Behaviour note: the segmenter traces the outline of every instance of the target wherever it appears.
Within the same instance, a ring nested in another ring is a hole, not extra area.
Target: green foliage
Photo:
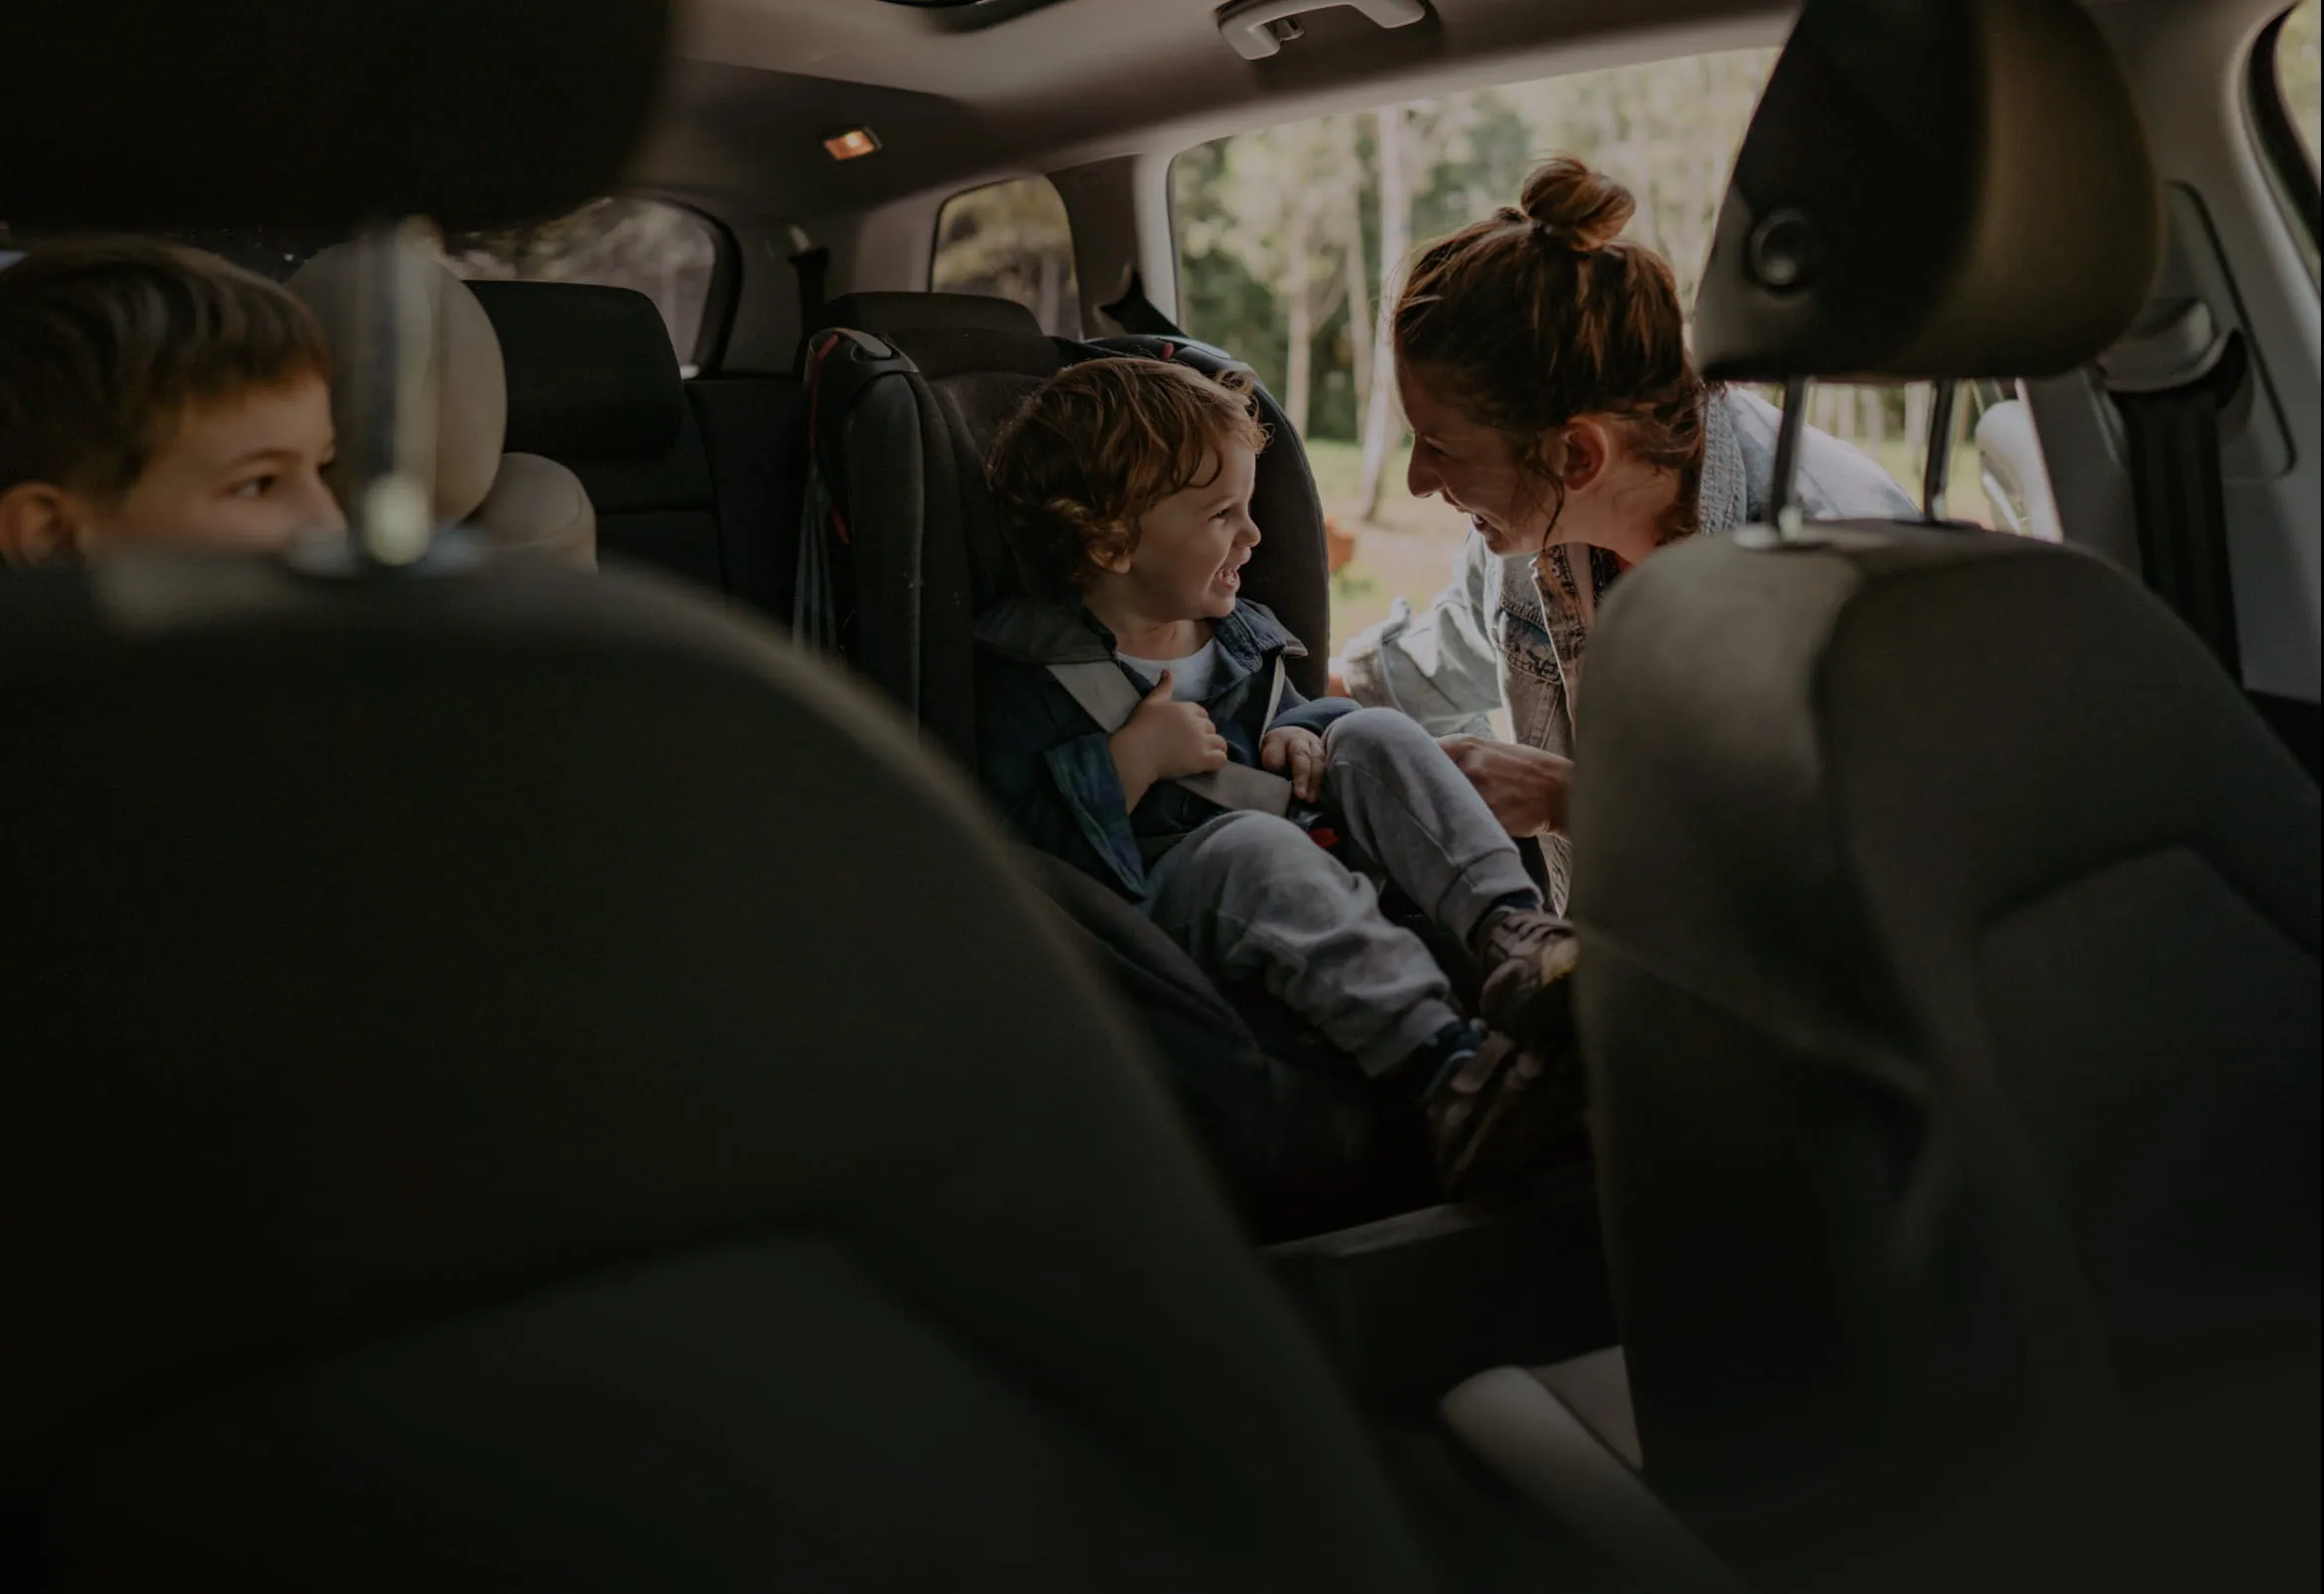
[[[1248,359],[1280,399],[1287,371],[1288,282],[1307,281],[1313,313],[1308,428],[1313,438],[1354,438],[1368,378],[1358,345],[1368,346],[1381,288],[1375,117],[1330,117],[1239,134],[1186,151],[1172,167],[1173,199],[1181,256],[1181,302],[1187,330]],[[1423,242],[1517,202],[1526,172],[1551,152],[1575,152],[1630,185],[1641,207],[1629,233],[1671,259],[1683,297],[1690,299],[1733,156],[1775,52],[1760,50],[1689,58],[1442,96],[1405,107],[1405,148],[1412,182],[1411,234]],[[1364,286],[1363,324],[1351,326],[1352,295],[1322,290],[1348,277],[1352,255]],[[1295,249],[1305,252],[1304,273],[1292,262]]]
[[[1074,269],[1070,223],[1061,198],[1047,177],[1032,177],[993,184],[952,197],[940,212],[931,285],[935,290],[1003,297],[1025,305],[1051,335],[1082,337],[1079,288]]]
[[[681,362],[693,360],[717,255],[717,237],[710,224],[692,211],[658,201],[625,196],[597,200],[568,215],[533,224],[446,236],[441,247],[448,266],[468,278],[583,282],[628,287],[645,293],[656,303]]]
[[[2320,109],[2319,45],[2319,0],[2304,0],[2292,10],[2278,38],[2275,63],[2281,92],[2313,164],[2319,151],[2320,121],[2324,121],[2324,109]]]

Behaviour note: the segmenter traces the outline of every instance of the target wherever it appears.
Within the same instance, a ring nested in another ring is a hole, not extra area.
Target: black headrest
[[[560,0],[552,20],[536,0],[245,0],[235,3],[155,5],[149,0],[74,0],[70,4],[11,5],[0,16],[0,215],[16,225],[165,227],[310,220],[344,226],[367,217],[422,214],[452,224],[479,225],[559,214],[610,189],[644,128],[661,78],[669,32],[670,0]]]
[[[966,370],[1013,371],[1045,377],[1056,370],[1060,356],[1030,310],[1011,300],[978,295],[926,292],[864,292],[832,299],[819,319],[820,325],[873,333],[898,343],[926,376],[941,377]]]
[[[682,378],[665,324],[652,299],[632,289],[571,283],[477,281],[471,284],[499,336],[508,382],[507,451],[544,454],[552,459],[656,453],[677,438],[685,411]]]
[[[1754,116],[1735,168],[1696,304],[1694,343],[1706,375],[1760,380],[1795,375],[1877,378],[2051,374],[2085,362],[2117,338],[2139,310],[2159,265],[2162,231],[2157,182],[2133,99],[2109,46],[2076,0],[1808,0]]]

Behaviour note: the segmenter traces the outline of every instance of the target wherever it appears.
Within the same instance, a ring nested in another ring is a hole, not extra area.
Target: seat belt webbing
[[[2144,580],[2187,623],[2234,677],[2241,680],[2240,649],[2228,552],[2221,448],[2221,420],[2226,403],[2248,377],[2249,356],[2239,330],[2220,328],[2208,305],[2199,299],[2166,301],[2151,307],[2128,337],[2099,359],[2125,430],[2135,526]]]
[[[1184,340],[1188,336],[1149,300],[1144,291],[1141,274],[1134,266],[1128,274],[1123,293],[1115,301],[1097,307],[1130,335],[1162,337]]]
[[[1117,662],[1107,659],[1048,665],[1049,671],[1108,736],[1125,724],[1143,699]],[[1177,779],[1174,783],[1226,808],[1287,815],[1294,797],[1290,781],[1265,771],[1231,763],[1218,770]],[[1279,654],[1273,662],[1265,724],[1271,727],[1285,687],[1284,667]]]

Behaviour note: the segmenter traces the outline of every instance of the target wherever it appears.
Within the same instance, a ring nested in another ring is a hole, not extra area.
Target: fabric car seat
[[[501,348],[491,322],[469,286],[439,262],[408,254],[400,263],[409,276],[403,307],[426,320],[422,340],[426,371],[437,396],[431,491],[438,524],[462,524],[495,551],[553,557],[586,568],[596,567],[597,517],[588,493],[570,470],[536,453],[505,452],[509,399]],[[359,347],[363,262],[354,243],[320,250],[284,283],[315,312],[339,358],[333,385],[333,415],[345,439],[356,416],[351,353]],[[335,493],[346,498],[345,465],[328,475]]]
[[[975,614],[1019,590],[1019,576],[984,488],[984,462],[1000,426],[1041,382],[1074,361],[1119,355],[1179,360],[1213,371],[1235,362],[1225,353],[1186,339],[1117,338],[1080,344],[1045,336],[1030,311],[1010,300],[948,293],[860,293],[834,299],[824,311],[825,333],[807,340],[810,424],[828,442],[826,484],[841,507],[858,631],[848,642],[849,660],[902,704],[942,747],[972,769],[975,755],[971,627]],[[1302,693],[1321,696],[1329,648],[1328,570],[1320,501],[1297,434],[1272,399],[1260,393],[1260,413],[1274,440],[1260,457],[1252,512],[1264,532],[1243,575],[1243,593],[1269,606],[1309,651],[1287,671]],[[886,361],[827,329],[874,335],[903,358]],[[835,373],[857,362],[870,367],[846,381]]]
[[[1438,1585],[1354,1417],[1202,1173],[1121,1018],[1022,883],[960,781],[918,750],[890,710],[732,611],[665,578],[500,560],[346,582],[249,560],[145,556],[0,583],[0,692],[23,781],[0,799],[0,889],[8,902],[0,1183],[0,1490],[8,1586],[60,1594],[143,1588],[885,1590],[987,1582],[1034,1590],[1420,1590]]]
[[[2131,576],[2074,548],[1951,527],[1851,521],[1756,532],[1670,549],[1623,578],[1593,639],[1572,807],[1582,945],[1577,994],[1597,1127],[1601,1202],[1626,1367],[1628,1459],[1690,1531],[1753,1586],[1793,1589],[2312,1588],[2317,1576],[2319,793],[2191,630]],[[2089,362],[2132,322],[2158,260],[2158,192],[2132,99],[2103,35],[2071,0],[1863,5],[1810,0],[1770,80],[1737,163],[1698,305],[1695,341],[1708,375],[1756,379],[2052,375]],[[1583,1410],[1551,1372],[1459,1392],[1455,1424],[1514,1456],[1515,1400]]]
[[[658,566],[780,617],[787,607],[790,555],[798,521],[799,390],[788,377],[686,378],[655,301],[634,289],[592,283],[481,280],[471,285],[499,339],[508,374],[509,443],[558,462],[578,476],[598,509],[602,549],[609,555]]]
[[[820,579],[833,615],[799,615],[795,634],[830,645],[920,723],[934,745],[975,768],[973,616],[1019,590],[1019,574],[984,484],[984,463],[998,428],[1039,384],[1071,362],[1128,356],[1176,360],[1213,372],[1235,363],[1225,352],[1184,338],[1121,337],[1081,343],[1047,337],[1026,308],[1002,299],[940,293],[862,293],[833,300],[803,353],[815,465],[801,530],[799,593],[811,597]],[[1035,861],[1031,875],[1106,952],[1139,1012],[1171,1035],[1192,1036],[1185,1015],[1196,1012],[1225,1045],[1170,1046],[1183,1104],[1199,1124],[1247,1108],[1253,1085],[1230,1056],[1260,1068],[1275,1098],[1302,1103],[1289,1115],[1314,1122],[1316,1133],[1267,1172],[1229,1165],[1253,1225],[1275,1237],[1405,1211],[1436,1198],[1419,1132],[1380,1134],[1381,1115],[1353,1066],[1255,984],[1224,994],[1242,1022],[1220,1027],[1221,994],[1169,940],[1125,904]],[[1269,606],[1308,647],[1307,657],[1287,660],[1287,674],[1309,695],[1322,694],[1331,605],[1322,511],[1305,454],[1288,419],[1261,388],[1258,410],[1273,439],[1258,461],[1252,512],[1263,534],[1243,572],[1243,593]],[[1463,951],[1431,928],[1420,925],[1458,977],[1467,974]]]

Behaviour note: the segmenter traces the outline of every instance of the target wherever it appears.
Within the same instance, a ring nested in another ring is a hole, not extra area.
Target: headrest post
[[[430,481],[433,477],[434,399],[428,360],[436,310],[416,270],[418,244],[412,223],[383,222],[366,225],[356,238],[357,339],[342,355],[350,364],[353,469],[348,473],[351,541],[359,569],[372,571],[409,565],[424,555],[434,532]]]
[[[1934,381],[1928,424],[1923,487],[1924,518],[1932,524],[1947,519],[1947,498],[1957,426],[1957,405],[1960,383],[1953,380]]]
[[[1767,502],[1767,521],[1787,541],[1797,534],[1803,517],[1793,498],[1800,445],[1806,424],[1810,379],[1804,375],[1786,377],[1773,471]]]

